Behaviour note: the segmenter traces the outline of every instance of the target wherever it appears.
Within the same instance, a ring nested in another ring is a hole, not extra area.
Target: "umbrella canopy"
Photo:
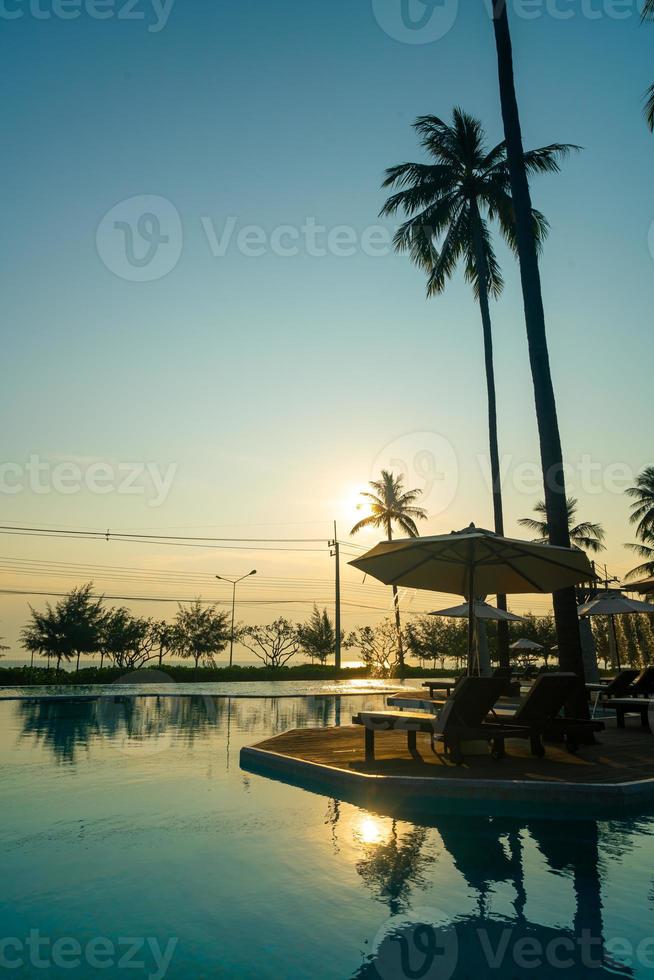
[[[603,590],[578,607],[578,612],[581,616],[634,614],[639,613],[654,614],[654,604],[638,600],[630,599],[618,590]]]
[[[510,645],[510,649],[515,650],[539,651],[544,649],[543,645],[525,638],[521,638]]]
[[[649,578],[630,583],[625,583],[621,588],[626,591],[636,592],[642,594],[650,594],[654,593],[654,576]]]
[[[614,618],[615,615],[634,614],[641,613],[654,614],[654,604],[628,598],[621,591],[607,589],[597,593],[589,600],[578,607],[579,617],[588,617],[598,615],[609,615],[611,624],[610,644],[618,669],[621,669],[618,643]]]
[[[388,585],[459,594],[468,599],[480,594],[547,593],[593,579],[594,573],[587,556],[582,551],[503,537],[471,524],[468,528],[446,535],[413,538],[382,542],[350,564]],[[471,672],[474,642],[474,601],[469,609],[468,630],[468,659]]]
[[[471,525],[466,529],[446,535],[402,539],[381,542],[363,555],[351,561],[351,565],[387,584],[412,588],[453,593],[469,598],[471,594],[491,594],[546,593],[594,579],[594,574],[586,554],[580,550],[506,538]]]
[[[501,621],[522,622],[524,618],[500,609],[489,604],[481,600],[477,600],[474,604],[474,615],[475,619],[479,619]],[[467,602],[460,605],[441,610],[431,612],[427,615],[435,616],[459,618],[469,618],[469,605]]]

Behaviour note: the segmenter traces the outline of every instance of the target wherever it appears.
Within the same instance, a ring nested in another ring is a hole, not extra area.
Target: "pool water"
[[[595,822],[590,819],[513,819],[499,813],[470,816],[442,813],[403,820],[240,770],[239,749],[288,728],[348,723],[354,711],[383,706],[379,692],[343,697],[303,694],[293,697],[102,697],[94,701],[40,700],[0,702],[0,975],[15,977],[142,977],[193,980],[219,977],[396,980],[405,978],[654,976],[654,818]]]

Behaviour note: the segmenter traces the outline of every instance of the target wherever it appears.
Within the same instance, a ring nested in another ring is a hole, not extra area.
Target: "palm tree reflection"
[[[363,853],[354,866],[374,898],[387,904],[391,915],[399,917],[389,936],[399,951],[401,946],[411,962],[422,964],[413,975],[428,979],[440,976],[436,954],[425,957],[427,947],[435,951],[444,944],[436,926],[435,942],[425,945],[423,932],[433,926],[408,918],[413,905],[449,908],[448,879],[443,879],[437,892],[438,874],[431,869],[434,859],[426,849],[440,838],[443,853],[450,855],[454,867],[477,896],[475,912],[455,916],[447,927],[456,933],[458,977],[479,976],[493,972],[488,957],[503,950],[503,962],[495,967],[497,977],[576,978],[634,976],[631,968],[613,961],[605,947],[601,887],[602,866],[598,822],[587,820],[564,826],[551,821],[525,821],[479,817],[443,817],[420,826],[404,824],[407,829],[399,832],[397,819],[391,820],[389,833],[382,817],[365,813],[359,818],[353,838]],[[575,902],[574,916],[569,926],[557,927],[528,920],[526,913],[525,847],[529,843],[536,845],[550,872],[570,878]],[[378,946],[353,976],[359,980],[385,980],[389,970],[388,947]],[[491,908],[492,894],[501,882],[513,885],[513,916],[499,915]],[[526,941],[543,954],[538,969],[516,960],[514,953]],[[430,888],[429,897],[413,903],[413,891]]]
[[[425,884],[425,871],[434,858],[421,853],[429,832],[424,828],[414,827],[400,834],[396,819],[391,821],[390,833],[386,837],[381,823],[370,816],[366,816],[359,826],[358,837],[365,855],[355,865],[357,872],[378,900],[387,904],[391,915],[396,915],[409,907],[413,887]]]

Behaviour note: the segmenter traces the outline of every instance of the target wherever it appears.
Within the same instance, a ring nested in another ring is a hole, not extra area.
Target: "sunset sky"
[[[364,512],[356,509],[358,492],[383,466],[405,470],[409,484],[425,489],[426,533],[442,533],[471,523],[493,526],[486,472],[487,420],[479,311],[460,273],[441,298],[425,300],[423,275],[384,244],[395,224],[378,218],[384,167],[420,156],[410,123],[423,112],[448,117],[456,104],[482,119],[492,144],[502,138],[492,26],[483,2],[462,4],[450,30],[430,44],[400,41],[399,0],[322,3],[173,3],[164,24],[160,6],[141,1],[142,19],[124,19],[119,1],[101,21],[82,2],[76,18],[34,16],[35,5],[15,3],[1,31],[6,139],[0,164],[3,185],[4,429],[0,499],[3,525],[302,540],[214,549],[1,534],[0,586],[7,590],[57,592],[93,578],[99,590],[120,596],[230,597],[212,575],[259,571],[239,592],[241,619],[260,622],[282,613],[296,619],[332,600],[333,565],[325,545],[336,519],[341,540]],[[606,527],[608,571],[620,577],[636,562],[622,545],[633,538],[623,489],[652,458],[650,399],[654,294],[654,141],[641,116],[642,93],[654,80],[654,25],[640,26],[636,5],[597,0],[543,1],[539,17],[511,16],[525,145],[576,142],[584,151],[565,162],[562,174],[533,180],[533,199],[552,224],[541,263],[551,356],[570,491],[580,499],[580,516]],[[514,534],[538,497],[538,441],[516,262],[498,245],[507,288],[493,310],[507,533]],[[348,568],[344,572],[345,628],[374,621],[389,610],[389,592]],[[29,608],[48,597],[7,594],[0,604],[0,630],[17,658],[16,636]],[[159,277],[138,259],[164,235]],[[509,603],[516,611],[548,609],[548,598],[527,596]],[[135,611],[173,616],[175,605],[136,602]],[[405,597],[407,609],[433,609],[438,600]],[[376,542],[374,533],[352,541],[359,547]],[[130,241],[138,261],[124,260]]]

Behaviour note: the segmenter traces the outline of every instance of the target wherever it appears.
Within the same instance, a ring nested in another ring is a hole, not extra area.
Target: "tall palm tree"
[[[538,258],[537,238],[534,233],[533,215],[515,87],[511,38],[505,0],[493,0],[493,22],[497,54],[500,95],[515,220],[516,242],[519,259],[530,362],[534,389],[549,536],[552,544],[566,547],[570,545],[563,460],[555,397],[551,375]],[[554,592],[553,602],[561,667],[585,677],[575,591],[573,587]],[[587,701],[580,696],[577,704],[571,706],[572,711],[582,711],[581,718],[588,715]]]
[[[465,265],[465,274],[479,303],[482,323],[487,392],[491,474],[495,532],[504,535],[492,334],[489,298],[497,298],[502,291],[503,281],[492,243],[490,223],[495,221],[511,249],[516,250],[515,226],[505,142],[488,150],[481,122],[455,107],[451,126],[432,115],[419,117],[414,124],[422,147],[430,158],[428,164],[404,163],[387,169],[383,186],[399,188],[384,204],[381,215],[394,215],[400,210],[408,217],[395,234],[394,244],[398,251],[407,251],[415,263],[427,272],[427,296],[442,293],[461,259]],[[529,173],[558,172],[560,160],[572,147],[556,144],[525,153],[525,165]],[[541,213],[532,209],[533,232],[538,243],[542,243],[547,231],[547,222]],[[501,661],[508,663],[508,632],[506,628],[498,634]],[[498,605],[506,610],[506,598],[498,595]]]
[[[566,502],[568,517],[569,532],[571,543],[584,550],[597,553],[606,549],[604,543],[605,534],[602,524],[587,522],[574,523],[578,506],[578,499],[569,497]],[[539,501],[534,508],[538,518],[523,518],[518,521],[520,525],[535,533],[539,542],[546,543],[549,539],[549,529],[546,506],[544,501]]]
[[[361,495],[369,506],[371,513],[353,526],[349,534],[353,535],[366,528],[380,528],[384,530],[389,541],[393,538],[393,526],[396,525],[410,537],[419,537],[419,532],[415,522],[427,518],[427,511],[414,505],[422,491],[418,489],[404,490],[403,477],[382,469],[379,480],[369,482],[373,492],[363,492]],[[405,670],[398,591],[394,584],[392,588],[395,619],[398,642],[398,657],[400,672]]]
[[[627,489],[626,493],[634,500],[631,506],[630,522],[637,525],[636,532],[640,542],[626,546],[646,561],[628,572],[628,577],[633,577],[637,575],[654,575],[654,466],[648,466],[637,476],[635,486]]]
[[[654,131],[654,84],[647,90],[644,110],[647,122],[650,130]],[[645,0],[642,12],[642,20],[650,19],[654,20],[654,0]]]

